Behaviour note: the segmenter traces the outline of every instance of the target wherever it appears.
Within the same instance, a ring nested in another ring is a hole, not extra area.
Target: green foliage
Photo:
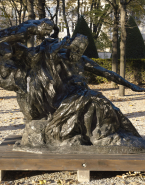
[[[88,83],[93,84],[107,83],[108,81],[106,78],[98,76],[89,72],[85,72],[85,77],[87,78],[88,82]],[[98,64],[103,67],[109,70],[112,70],[112,60],[110,59],[103,59],[97,58],[99,59],[93,58],[91,59],[93,60]]]
[[[127,59],[126,64],[126,72],[125,79],[131,82],[139,85],[145,82],[145,59]],[[85,73],[86,78],[88,79],[88,83],[92,84],[96,84],[109,82],[106,78],[95,75],[91,73],[87,72],[88,73]],[[109,70],[112,70],[112,60],[110,59],[97,59],[93,58],[92,60],[93,60],[98,64],[103,67]],[[120,69],[119,62],[120,64],[120,60],[118,60],[118,75],[119,73]]]
[[[144,52],[144,43],[143,38],[139,29],[137,25],[132,16],[131,16],[128,21],[127,26],[127,32],[126,49],[126,58],[129,59],[134,59],[143,58],[145,57]]]
[[[98,55],[96,47],[94,41],[91,31],[86,22],[84,18],[82,16],[77,23],[76,27],[73,33],[73,37],[74,36],[78,33],[82,34],[88,37],[88,39],[89,43],[87,48],[85,52],[84,51],[84,55],[88,56],[90,58],[98,58]]]
[[[107,48],[111,48],[112,44],[112,42],[108,36],[107,33],[106,33],[102,30],[98,38],[97,39],[96,43],[97,49],[101,50],[102,51],[103,51]]]

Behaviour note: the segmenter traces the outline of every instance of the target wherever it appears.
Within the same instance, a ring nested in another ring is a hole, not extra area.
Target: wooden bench
[[[12,147],[15,142],[21,138],[21,136],[15,136],[17,135],[13,136],[10,136],[6,138],[4,142],[0,145],[0,182],[4,176],[4,172],[8,170],[33,170],[46,171],[50,170],[51,171],[55,171],[72,170],[77,171],[78,177],[78,181],[83,182],[91,181],[90,180],[90,171],[145,171],[145,154],[133,154],[113,155],[115,154],[109,155],[96,155],[98,154],[90,155],[73,155],[68,154],[64,155],[55,154],[55,155],[50,153],[46,154],[36,154],[24,152],[20,152],[12,151]]]

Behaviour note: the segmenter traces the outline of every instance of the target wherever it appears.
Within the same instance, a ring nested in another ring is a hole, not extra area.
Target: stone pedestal
[[[90,171],[88,170],[78,170],[77,173],[79,183],[80,182],[90,182]]]

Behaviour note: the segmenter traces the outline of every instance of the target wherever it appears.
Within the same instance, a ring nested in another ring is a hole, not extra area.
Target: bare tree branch
[[[126,0],[120,0],[120,4],[124,5],[128,5],[132,0],[129,0],[127,3]]]
[[[12,26],[12,22],[7,13],[4,5],[2,1],[0,0],[0,4],[1,3],[3,8],[0,8],[3,10],[7,17],[11,26]]]
[[[46,8],[50,15],[51,19],[52,21],[53,19],[53,17],[50,11],[49,7],[46,7]]]
[[[65,12],[65,0],[62,0],[63,16],[64,20],[64,21],[66,25],[67,32],[67,36],[71,37],[70,36],[70,35],[68,23]]]
[[[46,6],[46,8],[50,15],[52,21],[56,16],[57,16],[59,8],[59,0],[57,0],[57,2],[56,11],[54,15],[52,15],[51,11],[50,13],[50,8]]]
[[[109,0],[105,0],[113,7],[114,10],[115,8],[115,7],[113,3]]]
[[[133,0],[129,0],[126,4],[127,5]]]
[[[55,16],[57,16],[59,8],[59,0],[57,0],[56,13],[54,14],[53,18],[53,20]]]

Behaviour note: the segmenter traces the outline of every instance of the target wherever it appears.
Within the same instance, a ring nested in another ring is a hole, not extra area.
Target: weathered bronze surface
[[[59,28],[47,19],[40,20],[29,20],[18,26],[13,27],[0,31],[0,86],[6,90],[15,91],[17,94],[17,100],[21,110],[24,115],[26,125],[24,131],[21,142],[15,143],[14,150],[31,151],[39,151],[53,148],[62,151],[73,151],[78,147],[78,152],[83,150],[83,144],[85,150],[90,150],[95,145],[92,151],[98,153],[108,153],[108,151],[120,151],[119,153],[123,153],[122,147],[126,151],[131,152],[130,148],[134,148],[138,152],[144,150],[145,146],[145,142],[132,124],[121,112],[118,108],[113,105],[110,101],[99,92],[91,90],[86,83],[82,72],[88,71],[130,88],[135,91],[145,91],[145,89],[139,87],[127,81],[117,74],[100,66],[92,60],[85,56],[83,54],[88,44],[88,40],[86,36],[78,34],[73,38],[65,37],[60,43],[58,37]],[[22,44],[32,35],[38,35],[39,37],[49,36],[39,46],[28,48]],[[54,29],[54,32],[51,36],[50,34]]]

